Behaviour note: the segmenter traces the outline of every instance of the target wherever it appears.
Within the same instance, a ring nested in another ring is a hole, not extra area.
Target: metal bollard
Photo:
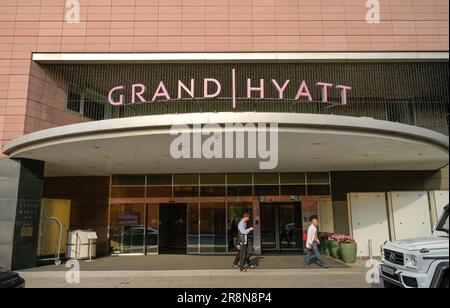
[[[373,253],[372,240],[370,239],[368,240],[369,250],[369,259],[372,260],[373,260]]]

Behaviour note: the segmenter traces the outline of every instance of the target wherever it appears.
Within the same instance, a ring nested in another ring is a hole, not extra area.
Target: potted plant
[[[341,258],[344,263],[352,264],[356,262],[357,252],[357,244],[352,236],[344,236],[340,239],[339,243],[339,247]]]
[[[330,238],[332,234],[328,232],[323,232],[319,233],[319,239],[321,244],[321,248],[324,255],[329,256],[331,256],[330,245]]]
[[[330,237],[330,252],[331,256],[335,259],[339,259],[340,257],[340,251],[339,242],[342,235],[334,234],[333,233]]]

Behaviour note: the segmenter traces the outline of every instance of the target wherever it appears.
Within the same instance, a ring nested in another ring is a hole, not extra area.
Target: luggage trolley
[[[59,231],[58,242],[57,249],[54,257],[50,258],[39,259],[39,261],[54,261],[55,265],[59,266],[61,264],[61,260],[60,253],[62,239],[63,225],[61,221],[57,218],[52,216],[46,216],[45,219],[45,221],[51,222],[49,221],[54,221],[57,223]]]

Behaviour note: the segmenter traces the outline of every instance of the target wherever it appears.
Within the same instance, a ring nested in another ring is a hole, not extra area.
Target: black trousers
[[[246,264],[250,264],[250,259],[253,254],[253,249],[251,245],[248,245],[240,244],[241,249],[238,250],[235,257],[233,264],[234,265],[239,265],[242,270]],[[243,260],[243,265],[241,265],[241,260]],[[244,247],[244,251],[243,253],[242,247]]]

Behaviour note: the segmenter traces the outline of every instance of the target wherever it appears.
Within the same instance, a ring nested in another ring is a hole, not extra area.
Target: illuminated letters
[[[259,87],[253,87],[252,85],[252,81],[251,79],[247,79],[247,97],[248,99],[252,98],[252,92],[259,92],[260,94],[260,98],[263,99],[264,97],[264,79],[260,79],[260,83]]]
[[[306,97],[309,101],[313,101],[313,100],[308,87],[305,80],[304,80],[300,86],[300,87],[295,98],[295,100],[299,100],[302,97]]]
[[[284,91],[285,91],[287,87],[290,82],[290,80],[286,80],[283,86],[281,88],[280,86],[277,81],[278,80],[272,79],[272,82],[276,88],[279,94],[279,99],[283,99],[284,97]]]
[[[163,82],[164,81],[161,81],[152,99],[152,101],[156,101],[156,99],[160,97],[164,97],[166,100],[170,100],[170,96]]]
[[[191,78],[190,83],[190,88],[189,88],[179,80],[178,81],[178,99],[184,98],[182,96],[182,91],[184,91],[192,98],[196,97],[195,96],[194,89],[195,80]]]
[[[124,103],[124,99],[123,94],[120,94],[120,98],[119,101],[114,101],[113,99],[113,95],[116,91],[121,90],[125,89],[124,88],[123,86],[119,86],[117,87],[113,87],[115,88],[111,89],[108,95],[108,100],[111,105],[116,106],[123,105]]]
[[[221,85],[219,81],[215,79],[210,78],[206,78],[205,80],[204,78],[204,98],[215,98],[219,96],[221,92]],[[211,82],[215,84],[217,88],[216,92],[212,94],[209,94],[208,91],[208,86]]]
[[[136,83],[132,84],[130,89],[123,85],[113,87],[108,94],[108,100],[111,105],[118,106],[126,104],[124,93],[131,93],[131,97],[127,101],[133,104],[153,102],[161,100],[170,101],[173,97],[177,99],[199,99],[230,98],[233,108],[236,108],[238,99],[265,99],[269,98],[283,100],[306,100],[310,102],[318,102],[334,104],[347,105],[349,92],[353,89],[351,86],[330,83],[321,81],[311,85],[319,88],[321,96],[313,98],[311,93],[311,89],[306,80],[296,83],[288,79],[282,81],[274,79],[270,79],[270,83],[263,79],[259,79],[259,84],[253,79],[247,77],[245,90],[240,90],[242,97],[238,97],[238,81],[236,77],[236,70],[232,69],[230,78],[231,80],[231,87],[226,90],[230,92],[221,96],[222,92],[222,84],[220,80],[212,78],[203,78],[203,97],[196,96],[195,90],[196,79],[190,78],[188,83],[178,79],[176,84],[169,87],[161,80],[155,90],[151,89],[147,91],[147,86],[141,83]],[[329,98],[331,94],[340,95],[340,102],[329,102]],[[296,93],[295,97],[287,97],[286,92],[289,88],[297,91],[289,93]],[[268,92],[269,88],[276,90],[275,94],[270,94],[277,97],[267,97],[267,93],[274,93],[274,90]]]

